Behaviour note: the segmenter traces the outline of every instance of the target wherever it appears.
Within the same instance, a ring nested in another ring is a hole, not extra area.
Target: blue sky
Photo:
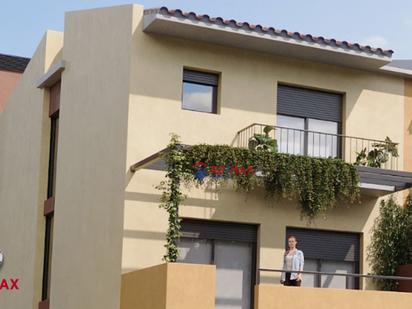
[[[395,0],[391,1],[353,0],[340,1],[326,0],[235,0],[193,0],[189,1],[167,0],[157,1],[139,0],[133,3],[141,3],[146,7],[158,7],[164,5],[169,7],[237,20],[294,31],[365,44],[395,50],[394,59],[412,59],[412,1]],[[0,15],[0,53],[26,56],[30,57],[34,51],[45,30],[49,29],[63,31],[64,11],[132,3],[126,0],[25,0],[2,0]]]

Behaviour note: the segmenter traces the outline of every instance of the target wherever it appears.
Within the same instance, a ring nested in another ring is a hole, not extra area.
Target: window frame
[[[322,263],[333,262],[344,262],[346,261],[340,261],[330,260],[319,258],[314,259],[312,258],[308,258],[307,260],[315,261],[317,265],[317,267],[316,271],[321,272],[322,267]],[[322,274],[314,274],[314,276],[315,282],[313,287],[318,288],[325,288],[323,287],[322,286],[322,276],[326,276]],[[346,281],[346,284],[345,289],[359,290],[360,288],[360,278],[356,277],[353,278],[354,282],[354,288],[348,288],[348,283],[347,278],[349,277],[345,277]],[[360,267],[360,261],[354,262],[346,262],[347,263],[351,263],[354,267],[354,273],[359,273]],[[324,287],[327,288],[329,287]]]
[[[316,271],[321,271],[322,262],[343,262],[352,263],[354,266],[354,274],[360,274],[362,267],[362,257],[364,248],[363,244],[362,233],[355,231],[347,231],[327,229],[292,226],[287,225],[285,228],[285,250],[287,250],[287,240],[290,235],[297,237],[298,244],[297,248],[303,249],[299,246],[299,242],[304,240],[305,236],[300,233],[312,233],[312,237],[317,234],[319,238],[321,234],[326,235],[328,239],[337,235],[346,235],[355,238],[354,257],[352,259],[347,259],[347,254],[344,261],[335,256],[331,256],[327,257],[317,253],[316,256],[311,256],[310,252],[306,255],[304,249],[303,250],[305,257],[305,261],[309,260],[316,261],[317,265]],[[314,287],[322,287],[322,276],[326,275],[314,274],[315,280]],[[359,290],[362,284],[359,277],[354,277],[354,289]],[[320,241],[315,241],[314,243],[310,243],[312,249],[314,245]],[[345,289],[349,289],[347,287],[348,282],[346,280],[346,285]]]
[[[195,69],[183,68],[181,100],[181,109],[189,111],[205,113],[210,114],[218,114],[218,96],[220,84],[220,73],[206,72],[201,70]],[[211,111],[203,111],[195,109],[189,108],[184,107],[184,87],[185,83],[190,84],[196,85],[207,86],[212,88],[212,94]],[[202,74],[205,79],[214,77],[217,81],[215,83],[209,82],[211,83],[204,82],[197,80],[185,77],[185,72],[190,72],[193,74],[198,74],[201,78]]]
[[[344,118],[345,94],[344,92],[328,89],[311,87],[306,85],[293,84],[279,81],[277,84],[277,104],[276,113],[280,114],[321,120],[342,123]],[[338,117],[335,117],[329,113],[332,111],[327,109],[334,104],[337,110],[333,109],[333,110],[338,112]],[[314,113],[313,109],[307,106],[308,102],[311,105],[316,107],[316,111],[321,110],[327,111],[327,115],[323,112],[322,114]],[[340,100],[336,107],[335,99]],[[322,96],[324,100],[326,99],[329,103],[323,102]],[[328,100],[323,96],[329,96]],[[291,91],[291,94],[286,92]],[[297,109],[294,107],[300,107]]]
[[[259,274],[257,260],[258,262],[258,241],[260,225],[247,223],[233,222],[219,221],[206,219],[188,218],[183,217],[182,220],[182,234],[180,239],[202,239],[210,241],[211,245],[211,265],[215,265],[215,251],[216,241],[221,241],[245,243],[249,244],[251,247],[251,275],[250,304],[250,308],[253,308],[255,297],[254,292],[254,288],[258,281],[257,280]],[[253,236],[253,240],[248,240],[242,237],[246,233],[236,233],[236,239],[233,238],[233,234],[228,237],[225,233],[221,231],[218,236],[214,233],[205,235],[204,231],[214,231],[225,226],[232,231],[236,231],[236,228],[244,226],[255,229],[255,235]],[[201,228],[202,232],[197,231],[193,232],[186,230],[185,226],[185,222],[194,223],[198,224]],[[183,261],[177,261],[177,263],[181,263]]]
[[[52,249],[53,245],[54,213],[55,190],[56,180],[56,167],[58,148],[59,129],[60,99],[61,81],[59,80],[48,89],[49,95],[49,120],[50,118],[49,141],[48,168],[47,173],[47,188],[46,199],[44,202],[44,210],[43,214],[45,219],[44,234],[44,241],[43,264],[42,278],[41,301],[38,306],[44,306],[47,308],[49,305],[50,293]]]
[[[320,119],[311,117],[304,117],[281,113],[277,113],[276,116],[276,125],[278,125],[278,121],[277,117],[279,116],[295,118],[303,119],[304,123],[304,142],[303,155],[305,156],[309,156],[309,148],[308,144],[309,138],[309,133],[312,132],[317,132],[322,133],[324,132],[316,131],[310,131],[308,130],[309,126],[309,122],[312,118],[312,120],[316,120],[325,121],[338,124],[337,125],[337,134],[336,132],[337,140],[337,146],[336,153],[337,153],[336,157],[338,158],[342,158],[343,153],[342,152],[342,139],[340,135],[342,134],[342,123],[333,121]],[[332,134],[330,133],[324,133],[327,134]]]

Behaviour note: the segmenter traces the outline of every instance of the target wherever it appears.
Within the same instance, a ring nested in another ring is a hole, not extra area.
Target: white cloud
[[[195,110],[200,111],[209,112],[213,111],[211,109],[212,94],[211,93],[203,92],[190,92],[192,93],[184,94],[183,103],[183,107],[187,109]]]
[[[407,19],[403,20],[403,24],[407,27],[412,27],[412,18]]]
[[[378,35],[374,35],[367,37],[362,43],[362,45],[368,45],[375,48],[380,47],[382,48],[387,46],[388,44],[388,43],[387,39],[382,36]]]

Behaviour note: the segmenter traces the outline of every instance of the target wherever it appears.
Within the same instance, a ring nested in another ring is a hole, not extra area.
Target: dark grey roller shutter
[[[277,106],[277,113],[292,116],[308,118],[312,118],[329,121],[341,122],[342,116],[342,95],[338,94],[295,87],[283,85],[278,85]]]
[[[287,228],[286,232],[287,236],[293,235],[296,236],[298,243],[297,247],[304,252],[305,258],[312,259],[316,259],[353,262],[359,261],[359,234],[355,233],[335,232],[306,229],[294,228]]]
[[[184,69],[183,74],[183,81],[186,82],[190,82],[197,83],[214,86],[217,86],[218,84],[219,75],[215,74],[196,71]]]
[[[213,221],[205,220],[187,219],[183,219],[181,223],[182,229],[181,229],[183,238],[184,237],[225,240],[250,242],[255,243],[257,238],[257,226],[253,225],[238,223],[233,223]]]

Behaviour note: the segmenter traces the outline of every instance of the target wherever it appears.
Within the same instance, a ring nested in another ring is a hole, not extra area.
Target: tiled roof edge
[[[221,17],[211,17],[208,15],[200,15],[193,12],[184,12],[179,9],[170,9],[166,7],[159,7],[161,8],[145,9],[145,15],[150,14],[159,14],[171,16],[178,18],[182,18],[200,21],[215,24],[222,25],[238,29],[243,28],[248,30],[271,35],[294,39],[299,41],[303,41],[313,43],[357,51],[361,51],[369,54],[373,54],[381,56],[392,57],[393,50],[385,50],[381,48],[374,48],[368,45],[364,46],[357,43],[352,43],[345,41],[339,41],[333,38],[329,39],[319,36],[314,36],[310,34],[304,34],[297,32],[290,32],[284,29],[280,30],[272,27],[266,27],[259,25],[254,25],[247,22],[238,22],[232,19],[230,20],[226,20]]]
[[[23,73],[30,60],[30,58],[23,57],[4,54],[0,54],[0,70]]]

